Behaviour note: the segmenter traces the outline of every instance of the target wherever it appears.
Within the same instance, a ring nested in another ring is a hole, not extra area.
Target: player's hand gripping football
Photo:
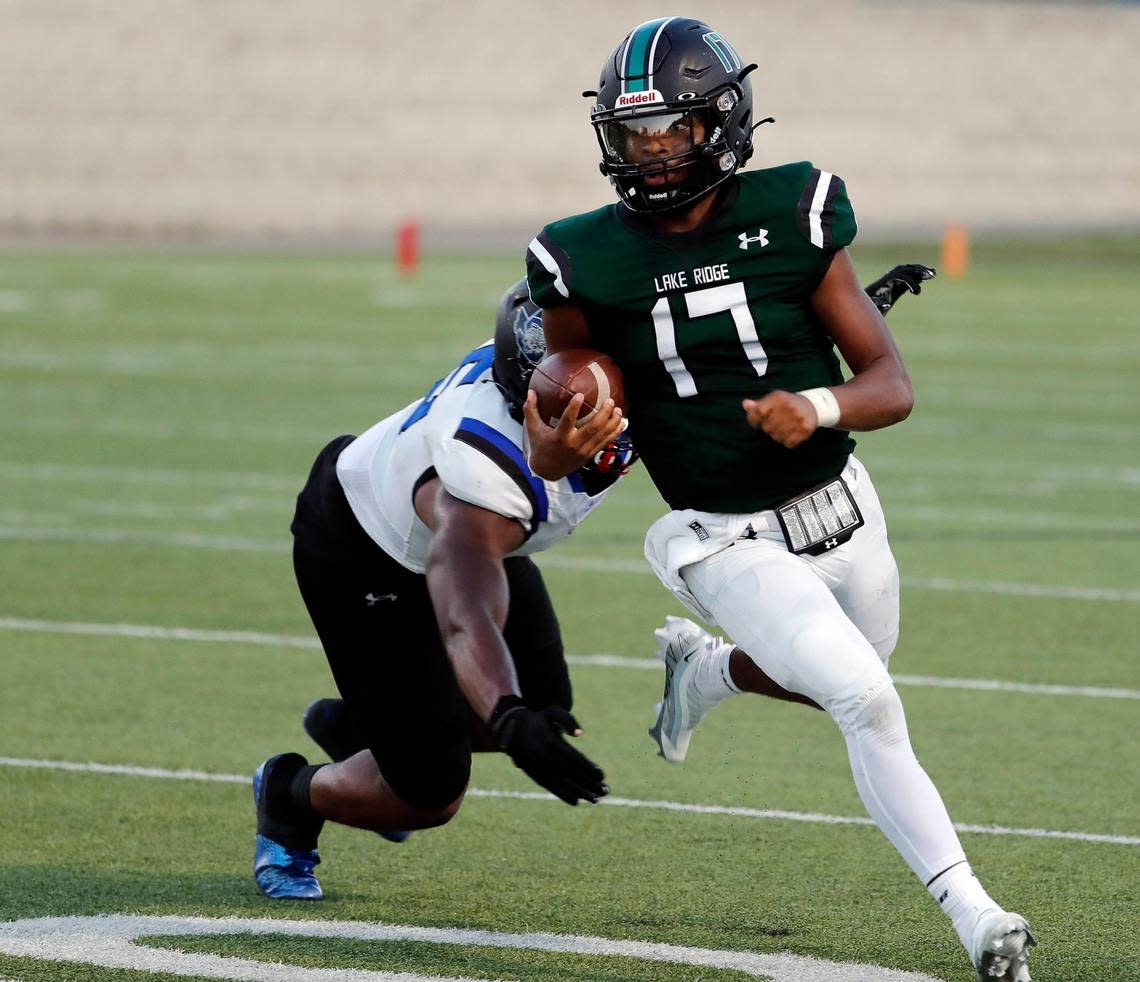
[[[540,710],[530,710],[518,696],[510,695],[500,698],[489,720],[490,731],[501,749],[533,780],[570,805],[576,805],[581,799],[595,803],[609,792],[602,771],[587,758],[567,743],[563,734],[579,735],[581,731],[577,722],[569,712],[561,707],[552,705]]]
[[[548,426],[538,414],[536,393],[532,390],[528,394],[524,407],[525,427],[530,468],[535,475],[548,480],[558,480],[591,462],[597,454],[620,434],[623,415],[612,399],[607,399],[592,418],[580,427],[575,426],[585,396],[580,392],[570,400],[556,426]]]
[[[815,408],[809,400],[798,393],[776,390],[757,400],[745,399],[743,403],[748,423],[752,426],[762,430],[775,441],[788,448],[794,448],[808,439],[818,427],[818,416]]]

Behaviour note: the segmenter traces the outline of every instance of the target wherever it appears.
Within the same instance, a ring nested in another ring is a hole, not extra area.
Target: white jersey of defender
[[[590,496],[577,472],[558,481],[546,481],[531,473],[523,447],[523,425],[511,417],[508,404],[492,377],[493,345],[489,342],[469,354],[452,373],[435,384],[425,397],[377,423],[347,446],[337,461],[337,474],[353,512],[365,531],[390,555],[411,571],[424,573],[431,532],[414,511],[413,494],[428,478],[436,477],[453,497],[520,522],[528,534],[524,542],[511,556],[525,555],[546,549],[571,533],[598,505],[613,484]]]

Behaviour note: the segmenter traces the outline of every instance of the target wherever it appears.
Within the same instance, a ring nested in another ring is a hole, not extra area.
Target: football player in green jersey
[[[939,794],[912,752],[902,706],[886,667],[898,635],[898,576],[878,498],[850,434],[896,424],[910,413],[914,396],[905,366],[876,306],[860,288],[846,249],[857,233],[855,215],[841,179],[805,161],[738,174],[753,152],[751,70],[722,36],[699,20],[675,17],[646,22],[629,33],[605,62],[590,116],[618,203],[549,224],[531,242],[527,256],[530,295],[543,310],[548,349],[597,348],[611,355],[624,372],[632,440],[671,512],[649,529],[645,553],[658,576],[696,615],[721,626],[737,646],[716,642],[691,622],[674,619],[658,634],[667,672],[666,695],[652,733],[666,759],[683,760],[692,729],[713,704],[737,690],[764,690],[768,680],[827,711],[845,736],[855,783],[870,814],[950,918],[980,978],[1026,982],[1032,937],[1024,917],[1002,910],[975,878]],[[526,408],[531,470],[549,480],[563,476],[576,461],[557,432],[539,420],[532,399]]]

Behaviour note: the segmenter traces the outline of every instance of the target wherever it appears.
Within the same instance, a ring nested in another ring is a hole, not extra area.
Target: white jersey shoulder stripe
[[[824,248],[824,233],[822,221],[822,214],[833,177],[831,173],[820,170],[809,213],[810,242],[818,248]]]
[[[556,260],[536,236],[529,244],[528,249],[543,266],[554,278],[554,286],[561,296],[568,299],[570,295],[561,270]]]

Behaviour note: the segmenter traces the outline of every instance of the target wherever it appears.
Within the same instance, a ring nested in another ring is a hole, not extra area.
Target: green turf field
[[[394,846],[368,834],[331,826],[322,838],[324,903],[292,907],[262,899],[249,876],[254,821],[246,777],[270,752],[313,749],[299,729],[301,709],[332,685],[293,582],[288,554],[291,504],[319,447],[408,403],[490,332],[494,302],[520,270],[512,257],[429,258],[417,280],[398,281],[384,256],[201,254],[4,254],[0,271],[0,921],[100,913],[366,921],[444,929],[540,932],[865,963],[845,975],[821,962],[770,978],[873,980],[876,965],[952,982],[973,979],[949,925],[877,829],[811,816],[865,817],[850,779],[843,742],[828,719],[804,708],[739,697],[702,725],[685,766],[665,765],[646,734],[662,676],[646,664],[654,626],[677,607],[642,564],[641,537],[663,506],[642,474],[627,482],[581,531],[542,562],[564,626],[586,751],[603,765],[619,804],[574,809],[540,798],[472,796],[452,825]],[[976,870],[1000,902],[1029,916],[1040,938],[1033,978],[1061,982],[1140,979],[1135,909],[1140,858],[1137,640],[1140,608],[1138,240],[982,244],[964,282],[937,281],[890,316],[916,385],[917,409],[905,424],[858,441],[884,502],[904,580],[902,639],[893,660],[916,748],[959,823],[1005,829],[962,833]],[[291,963],[296,973],[212,977],[316,979],[299,968],[322,966],[439,977],[542,980],[723,980],[766,976],[737,969],[663,964],[635,954],[513,950],[478,937],[307,938],[233,928],[214,935],[150,926],[150,947]],[[157,956],[167,974],[85,966],[50,941],[18,957],[0,955],[0,978],[105,982],[180,977],[172,951]],[[483,791],[536,791],[505,758],[480,757],[472,786]],[[857,250],[860,272],[870,280],[894,261],[936,259],[932,247]],[[32,767],[29,760],[156,768],[154,775]],[[714,806],[703,812],[639,806],[659,802]],[[170,777],[179,768],[223,778]]]

